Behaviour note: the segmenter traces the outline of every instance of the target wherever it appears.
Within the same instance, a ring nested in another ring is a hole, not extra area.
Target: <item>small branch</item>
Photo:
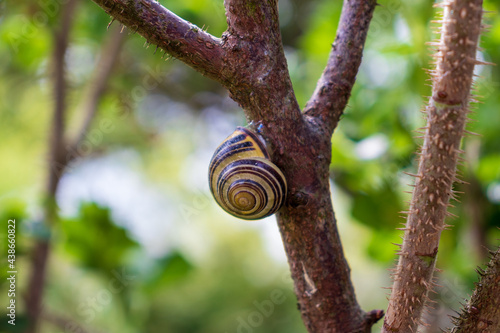
[[[476,175],[469,171],[465,177],[465,182],[461,187],[465,193],[463,203],[466,216],[469,223],[467,232],[469,239],[471,242],[471,252],[475,254],[474,258],[477,258],[477,262],[481,262],[486,258],[488,253],[487,244],[487,225],[486,220],[489,213],[489,203],[488,199],[483,191],[482,186]]]
[[[490,213],[490,206],[488,198],[484,192],[481,184],[474,171],[479,163],[480,149],[481,151],[480,140],[477,138],[468,138],[465,150],[466,169],[465,176],[465,182],[459,189],[465,193],[463,197],[464,211],[469,222],[467,234],[471,242],[473,250],[477,262],[482,262],[488,256],[487,241],[487,220]]]
[[[303,192],[300,199],[308,201],[304,203],[298,203],[297,207],[287,206],[278,213],[278,222],[287,254],[299,306],[304,324],[309,333],[337,332],[342,333],[369,333],[373,324],[383,317],[383,311],[376,310],[365,313],[357,302],[353,285],[350,278],[350,270],[343,251],[332,206],[327,204],[331,203],[329,186],[327,181],[321,187],[311,191],[316,197]],[[321,170],[328,169],[328,165],[321,165]],[[309,169],[314,169],[315,165],[309,165]]]
[[[65,128],[64,115],[66,110],[65,97],[66,93],[65,64],[65,56],[68,44],[70,28],[73,21],[73,15],[75,11],[78,0],[70,0],[62,7],[61,18],[61,23],[59,29],[55,33],[54,38],[55,42],[53,60],[52,64],[54,73],[54,95],[55,99],[54,114],[52,122],[52,131],[50,141],[50,147],[48,171],[48,179],[46,193],[46,200],[44,203],[44,223],[46,228],[50,228],[55,222],[57,218],[57,208],[55,202],[55,196],[60,179],[65,167],[64,161],[65,149],[64,126]],[[29,325],[25,333],[34,333],[38,331],[39,320],[41,309],[46,273],[47,262],[50,251],[50,237],[39,237],[33,247],[31,261],[31,275],[29,279],[29,287],[26,298],[27,302],[26,307],[29,319]]]
[[[61,175],[64,169],[65,141],[64,134],[65,121],[64,116],[66,109],[66,103],[65,99],[66,95],[65,58],[69,37],[70,28],[73,21],[73,15],[76,8],[77,0],[71,0],[63,7],[61,20],[61,24],[58,31],[55,32],[54,39],[55,40],[54,47],[53,61],[52,63],[54,75],[54,85],[53,89],[55,104],[54,112],[53,116],[50,146],[48,188],[48,196],[52,197],[55,195],[58,182]]]
[[[61,15],[61,25],[54,35],[55,43],[53,60],[55,105],[52,123],[52,135],[50,141],[49,168],[45,207],[45,227],[50,228],[58,218],[57,208],[55,197],[60,179],[70,160],[67,155],[65,132],[66,94],[65,57],[74,14],[78,0],[69,0],[63,8]],[[86,117],[78,139],[73,145],[77,145],[87,132],[96,111],[96,107],[119,51],[123,38],[117,28],[111,40],[106,44],[97,67],[95,77],[91,82],[83,101]],[[30,325],[26,333],[33,333],[37,331],[41,309],[47,264],[50,252],[50,238],[39,238],[33,247],[32,264],[32,271],[29,284],[29,290],[26,296],[27,302],[27,311],[30,318]]]
[[[350,270],[343,252],[329,193],[329,165],[331,160],[331,133],[334,126],[328,125],[330,120],[303,116],[295,97],[286,63],[279,26],[277,0],[225,0],[228,29],[221,38],[221,51],[214,45],[215,63],[199,67],[192,66],[208,76],[223,84],[229,90],[231,97],[244,109],[248,121],[259,124],[259,130],[266,142],[273,161],[284,172],[288,185],[287,202],[276,215],[291,271],[302,317],[309,333],[342,332],[342,333],[369,332],[374,322],[382,317],[383,311],[370,312],[368,315],[360,308],[350,279]],[[367,23],[375,6],[375,0],[369,0],[369,5],[364,5],[362,0],[345,0],[345,16],[352,18],[342,20],[338,45],[342,52],[335,55],[331,68],[338,65],[353,75],[347,92],[343,91],[338,102],[339,107],[330,105],[323,107],[325,103],[332,103],[331,98],[322,95],[317,104],[318,109],[344,109],[359,64],[362,44],[366,36]],[[138,31],[151,41],[161,41],[163,37],[150,37],[149,30],[158,31],[158,36],[166,35],[169,40],[173,38],[185,44],[180,59],[189,63],[189,52],[193,52],[192,57],[200,57],[198,48],[191,45],[194,43],[157,28],[158,23],[149,17],[156,17],[161,7],[146,0],[131,0],[126,5],[118,0],[113,8],[110,0],[94,0],[120,21],[138,28]],[[345,63],[336,58],[343,57],[350,60],[350,52],[355,52],[354,64],[349,61]],[[354,23],[364,27],[362,32],[355,31]],[[356,49],[343,44],[356,43]],[[322,127],[333,127],[328,133]],[[206,56],[201,61],[207,62],[210,58]],[[327,72],[325,82],[331,79]],[[164,18],[165,25],[171,24]],[[134,19],[141,21],[134,25]],[[359,22],[356,15],[362,16]],[[338,76],[346,75],[343,71]]]
[[[103,44],[98,63],[97,63],[93,74],[93,78],[88,83],[86,91],[83,96],[81,105],[79,108],[85,116],[82,125],[74,142],[70,146],[69,151],[72,152],[77,150],[78,146],[84,139],[89,130],[97,111],[98,102],[105,90],[107,82],[110,76],[125,39],[126,34],[122,33],[120,27],[116,26],[111,28],[112,30],[108,38]],[[66,163],[71,162],[68,159]]]
[[[311,98],[304,109],[304,113],[309,116],[321,118],[331,134],[335,129],[348,101],[362,58],[363,50],[369,26],[376,4],[376,0],[362,1],[345,0],[342,11],[337,35],[330,54],[327,65],[323,73]]]
[[[455,327],[450,331],[453,333],[471,333],[494,332],[500,332],[500,248],[495,252],[491,252],[491,259],[485,270],[479,269],[480,281],[478,282],[471,298],[463,308],[458,318],[454,318]]]
[[[369,331],[370,329],[371,331],[371,327],[381,319],[384,315],[384,311],[382,310],[373,310],[365,314],[365,318],[363,327],[367,327]]]
[[[31,266],[31,273],[29,285],[29,289],[25,297],[27,302],[26,307],[29,319],[29,326],[26,331],[26,333],[36,333],[39,322],[39,317],[41,309],[44,286],[45,282],[47,261],[50,250],[50,245],[49,240],[43,239],[39,239],[34,245],[32,249]]]
[[[221,41],[198,27],[186,21],[172,13],[157,2],[152,0],[92,0],[115,19],[128,26],[131,31],[139,33],[150,43],[156,45],[201,73],[219,82],[225,80],[220,76],[223,69]]]
[[[42,315],[43,319],[55,325],[61,329],[65,332],[67,332],[91,333],[91,332],[85,329],[80,325],[75,322],[74,320],[70,319],[58,314],[44,312]]]
[[[427,300],[427,294],[433,285],[432,280],[441,232],[448,226],[444,223],[450,199],[453,195],[452,185],[455,180],[456,168],[461,140],[464,132],[469,103],[469,97],[475,60],[476,49],[481,29],[482,0],[453,0],[442,3],[445,8],[441,39],[437,45],[439,49],[436,55],[437,65],[433,77],[432,97],[427,108],[428,119],[415,187],[412,198],[399,260],[394,277],[394,282],[387,312],[384,323],[383,332],[416,332],[421,321],[421,316]]]

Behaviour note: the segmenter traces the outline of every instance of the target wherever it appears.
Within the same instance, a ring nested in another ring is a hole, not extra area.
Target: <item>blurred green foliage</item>
[[[126,254],[138,244],[129,238],[125,230],[116,226],[111,219],[110,213],[108,208],[102,208],[94,203],[87,203],[82,205],[76,218],[64,220],[61,224],[61,238],[64,238],[63,251],[74,257],[80,262],[76,263],[86,269],[91,269],[104,272],[108,272],[126,263]]]
[[[51,230],[52,249],[44,301],[46,313],[42,332],[107,332],[243,333],[260,332],[304,332],[279,238],[273,219],[249,224],[225,215],[212,201],[207,191],[206,170],[212,150],[238,125],[244,125],[244,116],[221,87],[167,56],[127,29],[123,32],[129,34],[86,140],[62,179],[58,201],[62,218]],[[333,137],[331,173],[334,205],[360,303],[366,310],[387,307],[382,288],[391,285],[387,268],[392,267],[401,232],[396,230],[404,220],[399,212],[406,210],[412,178],[403,173],[416,171],[415,155],[421,142],[414,131],[425,125],[422,111],[430,91],[425,70],[432,66],[427,42],[437,37],[433,1],[381,0],[372,21],[361,68],[347,109]],[[2,136],[0,174],[0,220],[18,220],[16,248],[20,290],[26,290],[30,267],[28,252],[37,237],[48,237],[39,227],[47,172],[46,160],[53,104],[52,69],[53,36],[63,1],[52,0],[34,1],[22,0],[9,3],[0,19],[0,129]],[[475,104],[468,129],[482,136],[468,136],[463,142],[464,160],[459,172],[466,184],[456,184],[456,190],[464,193],[451,211],[459,217],[448,219],[453,228],[443,233],[438,266],[444,270],[436,298],[444,309],[456,308],[470,292],[476,279],[474,268],[486,260],[478,239],[491,249],[498,245],[500,218],[500,66],[478,66],[476,88],[481,104]],[[334,38],[342,2],[280,0],[281,27],[290,72],[299,104],[305,105],[325,65]],[[83,117],[80,106],[103,43],[110,33],[106,29],[110,17],[91,1],[80,1],[72,24],[67,59],[67,137],[75,137]],[[162,1],[163,6],[219,37],[226,28],[223,0]],[[487,0],[485,23],[491,26],[482,38],[480,58],[500,64],[500,1]],[[5,271],[1,271],[0,294],[6,294]],[[19,296],[19,324],[22,328],[24,306]],[[0,332],[13,332],[2,320]],[[7,253],[3,240],[0,251]],[[0,236],[5,240],[5,227]]]

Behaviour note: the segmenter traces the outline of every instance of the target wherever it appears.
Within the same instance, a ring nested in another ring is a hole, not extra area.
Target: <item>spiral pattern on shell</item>
[[[260,219],[273,214],[280,209],[285,201],[287,190],[286,180],[280,169],[270,161],[269,155],[264,144],[258,136],[249,129],[242,127],[237,127],[236,131],[232,134],[218,147],[213,156],[209,168],[209,177],[210,189],[215,199],[220,206],[231,215],[244,219],[251,220]]]

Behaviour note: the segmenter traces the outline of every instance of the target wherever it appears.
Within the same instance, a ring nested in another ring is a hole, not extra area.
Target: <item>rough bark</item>
[[[361,61],[361,57],[369,23],[376,5],[375,1],[345,1],[336,37],[327,65],[314,93],[306,106],[304,117],[307,127],[303,134],[297,130],[299,142],[289,144],[281,158],[292,157],[284,163],[287,177],[293,182],[289,192],[290,198],[287,206],[278,213],[277,217],[288,258],[303,320],[309,332],[370,332],[373,324],[384,315],[382,311],[363,312],[357,303],[350,277],[350,270],[344,255],[331,202],[329,183],[329,167],[331,160],[331,136],[346,105]],[[277,138],[286,138],[288,133],[285,129]]]
[[[451,331],[451,333],[495,333],[500,332],[500,248],[495,252],[491,252],[491,259],[486,268],[487,269],[478,269],[480,279],[470,299],[464,307],[458,317],[454,318],[455,327]]]
[[[325,71],[314,95],[306,108],[306,114],[302,114],[295,98],[284,54],[279,27],[277,1],[243,0],[225,0],[228,29],[219,40],[173,14],[153,1],[93,0],[116,19],[193,68],[219,82],[229,90],[231,96],[244,110],[249,122],[260,123],[275,165],[279,166],[287,178],[289,187],[287,203],[277,215],[278,221],[289,262],[302,317],[309,332],[369,332],[371,325],[383,316],[383,311],[363,312],[357,303],[337,229],[329,191],[329,169],[331,149],[331,135],[346,104],[358,69],[369,22],[376,5],[376,1],[345,1],[337,37]]]
[[[482,0],[455,0],[442,3],[445,11],[442,23],[441,40],[435,44],[438,48],[436,56],[436,69],[433,73],[433,85],[432,94],[427,109],[427,123],[416,182],[411,201],[399,260],[394,276],[394,282],[386,317],[384,321],[383,332],[416,332],[421,321],[421,317],[426,303],[428,291],[432,289],[432,280],[441,232],[446,228],[445,219],[450,198],[453,194],[452,186],[455,179],[456,167],[460,152],[460,146],[469,109],[469,99],[474,67],[476,63],[475,56],[481,27],[482,7]]]
[[[332,133],[337,125],[348,101],[363,54],[363,48],[372,14],[377,1],[345,1],[344,3],[336,37],[325,69],[311,98],[304,109],[304,114],[320,119]]]

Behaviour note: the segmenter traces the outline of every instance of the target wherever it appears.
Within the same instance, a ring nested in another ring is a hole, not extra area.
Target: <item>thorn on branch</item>
[[[111,20],[107,26],[107,30],[109,30],[110,27],[115,20],[115,18],[113,17],[111,17]]]

